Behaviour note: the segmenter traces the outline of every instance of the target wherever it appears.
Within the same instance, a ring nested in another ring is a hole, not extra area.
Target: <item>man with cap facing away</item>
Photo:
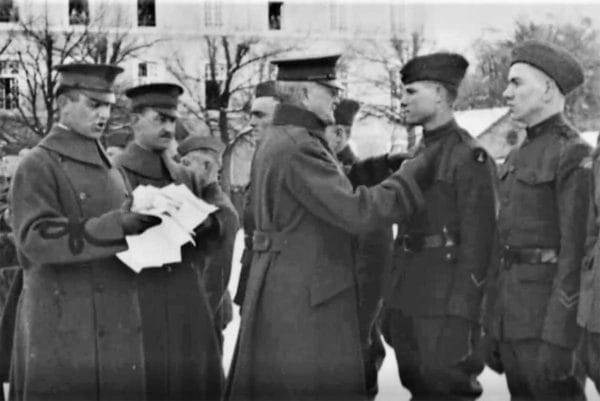
[[[333,111],[339,89],[335,81],[335,65],[339,55],[324,57],[274,61],[279,66],[277,90],[283,101],[254,156],[252,169],[251,206],[254,217],[253,256],[242,313],[239,339],[228,382],[228,398],[232,400],[339,400],[364,399],[365,389],[359,330],[352,236],[405,219],[420,208],[422,198],[418,183],[426,187],[428,167],[436,153],[434,148],[417,159],[403,163],[403,168],[377,186],[353,188],[325,141],[324,128],[334,122]]]
[[[574,57],[565,50],[550,43],[534,41],[524,43],[513,49],[507,89],[503,93],[514,119],[526,125],[527,135],[521,146],[510,153],[499,171],[500,211],[498,221],[500,245],[500,258],[490,286],[485,324],[488,365],[498,371],[505,371],[512,398],[546,400],[550,399],[573,400],[586,399],[583,391],[584,377],[580,361],[573,351],[580,337],[576,321],[581,265],[584,249],[588,207],[590,171],[590,148],[563,116],[566,95],[583,83],[583,70]]]
[[[235,235],[239,227],[236,220],[225,229],[230,234],[225,236],[223,242],[219,248],[208,254],[202,277],[215,322],[215,328],[221,349],[223,342],[223,331],[232,318],[232,309],[231,298],[227,290],[230,277],[232,257],[234,249]],[[209,136],[190,135],[179,144],[178,153],[181,158],[181,164],[194,171],[204,178],[204,182],[218,185],[218,177],[221,166],[224,146],[220,139]]]
[[[382,295],[382,272],[389,270],[392,260],[392,249],[393,235],[391,225],[358,236],[356,240],[356,269],[359,293],[359,319],[361,340],[365,370],[365,377],[368,396],[373,397],[378,393],[377,374],[385,356],[385,351],[377,318],[380,310]],[[353,122],[360,107],[359,103],[352,99],[342,99],[337,105],[334,111],[335,124],[328,126],[325,131],[325,135],[331,149],[346,171],[354,187],[361,185],[373,186],[392,173],[388,168],[384,169],[383,177],[373,180],[374,174],[381,174],[381,170],[375,167],[377,158],[371,158],[361,164],[348,143],[351,135]]]
[[[394,347],[402,384],[411,391],[413,399],[475,399],[483,392],[477,378],[483,369],[483,362],[473,351],[479,340],[483,287],[488,269],[495,230],[494,180],[495,170],[493,162],[467,131],[460,127],[454,119],[453,104],[469,63],[461,55],[452,53],[436,53],[412,58],[401,71],[404,90],[401,103],[407,124],[423,126],[423,137],[416,154],[436,145],[441,147],[438,163],[434,166],[434,182],[424,193],[425,209],[400,227],[394,246],[394,268],[385,279],[383,329],[385,338]]]
[[[147,398],[160,400],[219,399],[222,385],[222,372],[219,348],[205,290],[198,280],[198,273],[203,272],[206,255],[222,245],[225,228],[238,218],[216,183],[206,185],[202,177],[198,177],[195,172],[173,162],[165,151],[173,140],[177,111],[178,97],[183,91],[179,85],[167,83],[155,83],[130,88],[125,92],[131,101],[134,140],[117,159],[117,164],[123,168],[133,187],[140,185],[166,186],[172,183],[186,185],[198,196],[221,208],[195,229],[195,244],[189,243],[182,247],[182,262],[144,270],[138,276],[144,342],[147,394]]]
[[[128,185],[123,176],[110,161],[99,142],[108,122],[111,106],[115,101],[112,85],[121,68],[108,65],[69,64],[56,67],[59,77],[55,93],[59,110],[59,118],[47,136],[22,159],[14,176],[10,197],[12,220],[19,257],[23,271],[23,287],[17,312],[11,367],[10,399],[78,400],[83,399],[145,399],[145,378],[143,343],[136,275],[114,255],[127,249],[124,236],[138,234],[160,222],[160,218],[131,212],[125,206],[131,195]]]

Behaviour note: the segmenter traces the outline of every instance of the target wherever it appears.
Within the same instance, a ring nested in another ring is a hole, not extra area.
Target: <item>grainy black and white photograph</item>
[[[319,401],[507,401],[511,400],[600,401],[600,2],[375,0],[0,0],[0,400]]]

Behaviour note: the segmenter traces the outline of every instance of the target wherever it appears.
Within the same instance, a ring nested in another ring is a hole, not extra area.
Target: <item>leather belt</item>
[[[280,252],[287,243],[287,237],[286,233],[276,232],[267,232],[255,230],[253,234],[253,250],[259,252]]]
[[[513,264],[517,263],[524,264],[536,264],[557,263],[558,259],[558,251],[554,248],[523,248],[506,245],[502,248],[501,255],[501,263],[506,270],[509,270]]]
[[[459,236],[456,234],[443,233],[445,234],[435,234],[426,236],[424,235],[417,235],[411,234],[401,235],[397,237],[396,242],[405,252],[419,252],[424,249],[430,248],[451,247],[459,244]]]

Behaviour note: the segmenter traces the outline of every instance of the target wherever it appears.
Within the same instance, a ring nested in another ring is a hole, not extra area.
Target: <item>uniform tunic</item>
[[[118,210],[129,195],[128,187],[119,171],[113,167],[96,140],[87,138],[56,124],[49,133],[20,163],[15,174],[10,198],[16,242],[23,271],[23,289],[18,303],[11,371],[11,399],[77,400],[86,399],[144,399],[145,375],[141,323],[135,273],[117,259],[115,254],[126,249],[123,231],[119,221]]]
[[[588,207],[590,170],[584,163],[590,152],[590,148],[561,114],[557,114],[527,129],[527,137],[519,148],[511,152],[499,170],[500,212],[498,222],[502,259],[496,266],[490,287],[488,313],[486,326],[491,335],[511,347],[511,352],[526,358],[537,353],[535,342],[539,345],[543,341],[571,351],[579,341],[579,330],[576,322],[581,266],[584,249]],[[560,391],[556,386],[568,386],[581,395],[581,384],[555,383],[545,380],[536,386],[530,378],[538,365],[531,363],[524,364],[517,358],[520,367],[503,360],[509,383],[513,397],[520,396],[519,392]],[[533,250],[538,249],[541,257],[535,261],[513,259],[509,250]],[[530,344],[520,347],[519,340]],[[546,398],[547,394],[534,396]]]
[[[473,350],[478,341],[483,289],[488,270],[495,231],[494,164],[467,131],[453,120],[424,134],[420,149],[437,144],[442,148],[435,170],[435,181],[425,192],[425,209],[400,227],[394,250],[395,262],[393,270],[387,275],[384,301],[386,309],[385,317],[386,337],[396,351],[402,383],[417,397],[428,394],[443,398],[461,395],[472,397],[481,392],[474,379],[483,368],[483,362],[474,356]]]
[[[198,273],[204,273],[204,264],[208,248],[204,237],[198,241],[198,248],[189,243],[182,247],[182,262],[152,269],[145,269],[138,275],[138,283],[143,322],[144,346],[146,361],[148,399],[175,399],[219,399],[222,385],[222,371],[219,348],[215,334],[215,329],[205,290],[198,280]],[[132,142],[117,159],[117,164],[123,167],[134,188],[139,185],[150,185],[162,187],[171,183],[184,184],[197,194],[201,193],[184,169],[170,161],[163,155],[142,149]],[[225,209],[218,212],[221,222],[224,215],[236,217],[234,211]]]
[[[416,184],[398,173],[374,188],[358,187],[355,191],[324,141],[324,125],[313,113],[294,106],[282,105],[276,111],[274,123],[256,151],[252,171],[251,203],[256,227],[253,242],[253,257],[246,290],[239,339],[229,378],[229,399],[236,400],[359,399],[364,397],[365,389],[358,321],[353,236],[393,222],[402,220],[417,209],[421,199]]]

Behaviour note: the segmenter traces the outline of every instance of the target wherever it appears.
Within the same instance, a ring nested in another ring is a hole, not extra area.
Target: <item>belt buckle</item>
[[[402,242],[402,248],[405,253],[413,253],[414,251],[411,247],[411,239],[410,235],[404,234],[402,237],[401,244]]]
[[[271,241],[269,236],[261,233],[255,233],[253,237],[253,249],[259,251],[264,251],[268,250],[271,244]]]

